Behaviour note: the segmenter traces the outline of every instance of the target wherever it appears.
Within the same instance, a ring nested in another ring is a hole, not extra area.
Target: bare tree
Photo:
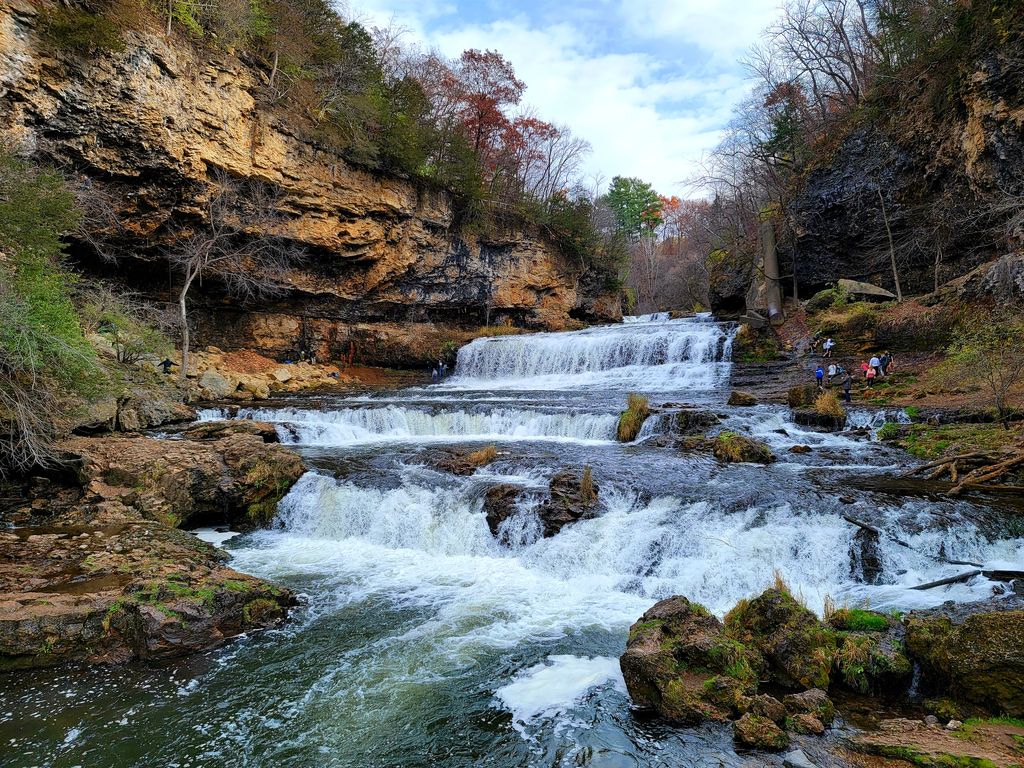
[[[182,349],[181,377],[188,376],[190,336],[187,311],[189,290],[206,276],[219,278],[230,293],[244,301],[257,297],[277,294],[284,291],[287,270],[299,259],[301,252],[281,234],[285,220],[279,209],[280,194],[277,189],[260,182],[238,182],[222,171],[217,171],[212,180],[202,221],[194,226],[181,228],[175,232],[172,245],[165,250],[168,260],[181,274],[182,280],[178,295]]]

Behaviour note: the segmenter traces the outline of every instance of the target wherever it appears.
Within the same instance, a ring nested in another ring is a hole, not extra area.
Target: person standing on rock
[[[835,345],[835,343],[831,337],[828,337],[823,345],[824,357],[828,358],[832,358],[832,350]]]
[[[819,389],[823,389],[823,381],[825,373],[823,368],[819,365],[815,372],[816,381]]]
[[[873,372],[870,377],[873,378],[879,374],[881,366],[881,362],[878,356],[871,356],[869,363],[869,367]]]
[[[827,372],[827,383],[830,387],[832,379],[836,376],[838,371],[837,366],[832,362],[828,367]]]
[[[437,368],[433,368],[431,376],[432,376],[432,383],[436,384],[437,382],[438,384],[438,378],[439,374]]]
[[[889,351],[886,351],[880,360],[880,372],[882,376],[888,375],[888,370],[890,365],[892,361],[892,357]]]
[[[869,366],[866,371],[867,386],[869,390],[876,376],[877,371],[876,367],[869,364]]]
[[[851,403],[852,376],[847,372],[842,383],[844,398],[845,403]]]

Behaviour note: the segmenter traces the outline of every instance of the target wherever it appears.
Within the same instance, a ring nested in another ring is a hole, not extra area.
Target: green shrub
[[[13,469],[25,469],[50,459],[49,445],[65,412],[58,400],[68,393],[88,394],[94,391],[101,379],[93,350],[83,336],[78,314],[67,292],[74,278],[61,268],[62,236],[77,225],[73,196],[57,173],[38,168],[9,154],[0,152],[0,474]]]

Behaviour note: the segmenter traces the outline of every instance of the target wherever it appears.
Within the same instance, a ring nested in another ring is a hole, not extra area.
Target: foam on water
[[[513,714],[513,726],[520,730],[540,719],[549,719],[570,711],[577,702],[593,689],[610,684],[623,693],[627,692],[617,657],[596,657],[592,658],[561,654],[549,656],[547,660],[520,672],[511,682],[495,691],[495,696],[502,706]]]

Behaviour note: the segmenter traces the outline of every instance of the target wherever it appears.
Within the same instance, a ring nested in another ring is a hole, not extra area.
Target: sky
[[[390,22],[408,30],[403,40],[455,58],[467,48],[498,50],[512,62],[518,77],[528,85],[523,102],[536,108],[542,120],[567,125],[594,147],[586,168],[589,177],[635,176],[652,183],[661,194],[687,196],[690,181],[699,171],[701,158],[716,145],[735,105],[750,91],[740,59],[775,17],[780,0],[503,0],[351,0],[350,14],[370,25],[387,26]]]

